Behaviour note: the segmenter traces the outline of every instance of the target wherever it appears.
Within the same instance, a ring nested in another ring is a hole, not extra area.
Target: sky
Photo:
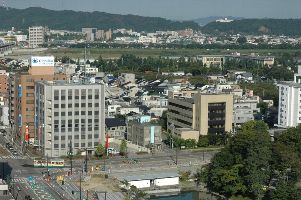
[[[301,18],[301,14],[300,10],[301,6],[301,0],[0,0],[1,4],[5,2],[6,6],[16,8],[41,7],[56,10],[96,11],[99,11],[118,14],[134,14],[144,16],[149,16],[162,17],[170,19],[183,20],[189,20],[212,16],[231,16],[249,18]]]

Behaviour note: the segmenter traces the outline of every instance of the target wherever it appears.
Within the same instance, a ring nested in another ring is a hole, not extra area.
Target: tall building
[[[200,135],[217,134],[221,134],[232,131],[233,111],[233,96],[229,94],[195,94],[193,98],[179,98],[169,99],[167,127],[170,132],[176,134],[182,138],[186,139],[190,138],[198,140]]]
[[[31,57],[31,65],[28,72],[23,72],[11,74],[10,79],[10,89],[9,93],[10,109],[10,120],[12,128],[13,133],[15,133],[15,139],[22,141],[28,136],[29,142],[32,143],[34,142],[34,130],[35,128],[34,123],[35,117],[34,108],[35,96],[34,98],[35,81],[44,80],[66,80],[66,74],[54,74],[54,57],[49,57]]]
[[[44,44],[45,40],[45,27],[39,26],[35,26],[33,27],[29,27],[29,47],[31,48],[35,48],[39,46],[40,45]]]
[[[36,138],[43,150],[44,156],[57,157],[67,155],[70,143],[71,143],[74,154],[78,151],[87,149],[89,154],[93,154],[99,143],[104,143],[105,131],[105,107],[104,103],[105,99],[104,94],[104,85],[100,84],[95,84],[89,83],[85,84],[81,83],[69,83],[65,81],[40,81],[35,83],[35,112],[36,116],[35,131]]]
[[[294,77],[294,81],[281,82],[277,84],[277,85],[279,89],[279,96],[278,117],[278,122],[277,126],[284,128],[293,127],[294,127],[298,126],[301,122],[301,86],[300,82],[301,72],[301,66],[298,66],[298,72]]]
[[[89,41],[93,41],[97,38],[96,37],[97,28],[82,28],[82,33],[86,35],[86,40]]]

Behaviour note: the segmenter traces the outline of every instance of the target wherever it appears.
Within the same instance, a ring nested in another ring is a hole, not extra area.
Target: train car
[[[65,166],[64,161],[65,160],[59,160],[49,159],[48,162],[48,168],[63,168]],[[34,159],[33,164],[34,167],[37,168],[46,168],[47,166],[47,160],[45,159]]]

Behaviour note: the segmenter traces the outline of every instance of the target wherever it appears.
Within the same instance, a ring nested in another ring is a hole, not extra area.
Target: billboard
[[[54,56],[32,56],[31,59],[31,66],[46,66],[44,67],[48,66],[47,67],[51,66],[54,67]]]

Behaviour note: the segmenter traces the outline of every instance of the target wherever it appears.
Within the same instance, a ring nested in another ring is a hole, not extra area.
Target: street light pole
[[[73,171],[72,169],[73,167],[72,164],[73,166],[72,158],[73,156],[72,143],[70,139],[69,150],[69,152],[68,152],[70,160],[70,170],[71,176]]]

